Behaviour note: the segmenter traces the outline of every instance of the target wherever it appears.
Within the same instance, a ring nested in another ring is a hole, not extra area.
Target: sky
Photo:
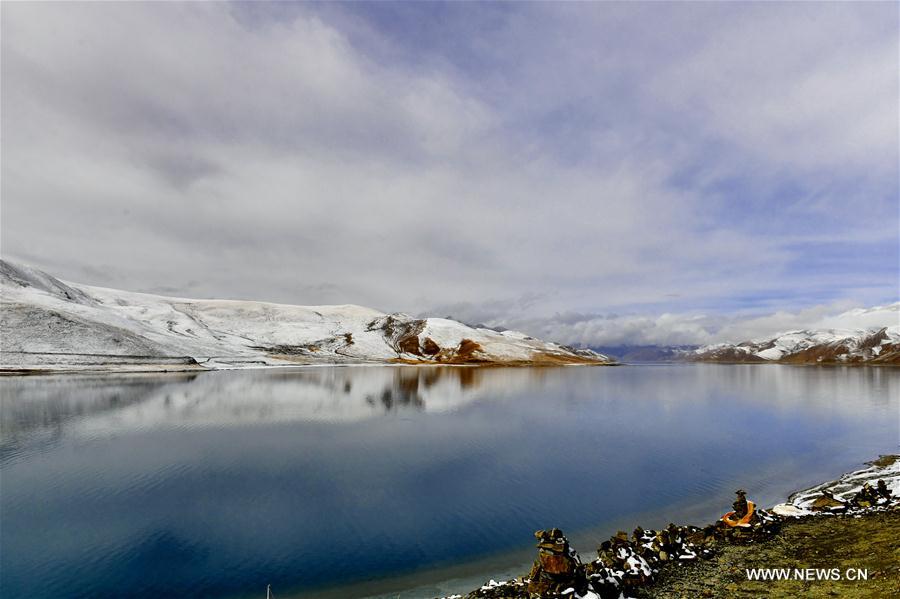
[[[353,304],[503,326],[582,345],[700,343],[818,323],[851,308],[894,303],[900,286],[899,4],[893,3],[8,3],[2,3],[0,250],[2,256],[80,283],[170,295],[264,300],[298,304]]]

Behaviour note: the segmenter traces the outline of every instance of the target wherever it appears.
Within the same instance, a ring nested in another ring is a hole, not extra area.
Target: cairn
[[[684,563],[713,557],[719,543],[746,543],[764,540],[777,532],[785,518],[757,507],[740,488],[730,511],[714,524],[703,528],[671,524],[658,531],[637,527],[630,537],[622,530],[599,546],[597,559],[584,565],[560,529],[540,530],[534,533],[538,541],[538,558],[527,576],[503,582],[492,581],[467,595],[465,599],[571,599],[592,593],[602,599],[615,599],[638,596],[639,589],[653,583],[664,563]],[[867,482],[850,500],[840,501],[827,488],[811,507],[815,511],[833,511],[854,514],[872,510],[898,509],[900,502],[891,492],[884,480],[878,480],[874,486]]]
[[[715,527],[702,528],[670,524],[660,531],[648,530],[639,527],[634,530],[630,540],[625,532],[621,531],[598,547],[598,559],[585,566],[591,589],[603,599],[633,596],[633,591],[651,583],[658,573],[662,562],[674,561],[683,562],[710,558],[713,554],[712,545],[715,540]]]
[[[576,552],[570,546],[568,540],[558,528],[548,530],[538,530],[533,534],[538,540],[537,546],[539,550],[538,558],[535,562],[528,576],[527,590],[532,596],[541,597],[551,597],[573,588],[577,594],[583,594],[587,589],[587,581],[585,576],[584,567]]]
[[[887,505],[894,498],[883,479],[879,479],[874,487],[868,482],[864,483],[862,487],[849,502],[851,508],[869,508],[878,506]]]
[[[876,507],[886,506],[896,499],[891,493],[884,480],[880,478],[873,487],[869,481],[864,483],[858,492],[848,499],[840,499],[834,495],[834,491],[827,489],[822,490],[820,495],[809,505],[809,509],[815,512],[842,513],[852,510],[866,509]]]
[[[739,488],[736,492],[736,500],[732,503],[733,510],[725,514],[716,524],[716,536],[734,542],[750,542],[764,539],[776,533],[780,527],[781,518],[776,515],[756,507],[754,502],[746,500],[746,492]]]

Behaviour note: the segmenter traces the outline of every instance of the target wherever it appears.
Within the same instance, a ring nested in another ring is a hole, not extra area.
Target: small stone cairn
[[[540,597],[554,597],[570,589],[579,594],[583,594],[587,589],[587,581],[584,567],[578,555],[570,546],[568,540],[558,528],[547,530],[538,530],[533,534],[538,540],[537,546],[539,551],[537,560],[528,576],[527,590],[530,595]]]
[[[703,527],[670,525],[659,531],[637,527],[630,537],[622,530],[599,546],[597,560],[584,564],[563,533],[557,528],[536,531],[538,558],[527,576],[504,582],[492,581],[467,595],[465,599],[614,599],[635,597],[639,589],[652,583],[664,563],[684,563],[713,557],[718,543],[751,543],[765,540],[777,532],[787,517],[757,508],[747,498],[744,490],[737,490],[733,509],[713,525]],[[900,509],[900,498],[893,496],[884,480],[878,480],[874,486],[868,482],[848,500],[839,500],[827,489],[809,506],[812,512],[857,514],[869,510]],[[445,599],[464,599],[456,595]]]
[[[736,501],[732,504],[733,510],[721,518],[715,523],[716,530],[714,536],[739,543],[763,540],[778,532],[781,520],[779,516],[762,509],[756,508],[753,503],[747,501],[746,492],[739,488],[736,492]]]
[[[858,492],[847,500],[842,500],[835,497],[833,491],[826,489],[821,491],[821,495],[810,504],[809,509],[814,512],[839,513],[850,512],[854,513],[873,508],[880,508],[888,506],[897,499],[892,493],[883,479],[879,479],[874,487],[869,481],[864,483]]]

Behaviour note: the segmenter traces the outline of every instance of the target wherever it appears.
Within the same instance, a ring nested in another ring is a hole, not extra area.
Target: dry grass
[[[764,543],[745,545],[728,545],[712,560],[665,569],[656,584],[642,591],[640,597],[656,599],[707,597],[725,598],[742,597],[766,597],[784,599],[801,597],[820,598],[883,598],[900,596],[900,511],[870,513],[862,517],[844,516],[819,516],[785,523],[779,535]],[[863,581],[831,580],[804,581],[800,580],[749,581],[746,574],[747,568],[838,569],[842,574],[851,568],[868,570],[868,579]]]

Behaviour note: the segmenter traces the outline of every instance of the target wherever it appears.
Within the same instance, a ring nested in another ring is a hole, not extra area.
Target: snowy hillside
[[[705,346],[684,355],[688,360],[727,362],[770,362],[811,364],[828,363],[900,364],[900,303],[887,306],[853,311],[853,315],[884,324],[866,329],[833,329],[814,331],[803,330],[787,332],[768,339],[749,341],[736,344],[725,343]]]
[[[387,314],[357,305],[298,306],[249,301],[183,299],[114,290],[67,283],[34,269],[0,260],[0,368],[5,371],[75,369],[171,369],[224,368],[329,363],[390,362],[464,364],[602,364],[612,362],[607,357],[587,350],[577,350],[532,338],[520,333],[470,327],[455,321],[435,318],[419,319],[403,314]]]

